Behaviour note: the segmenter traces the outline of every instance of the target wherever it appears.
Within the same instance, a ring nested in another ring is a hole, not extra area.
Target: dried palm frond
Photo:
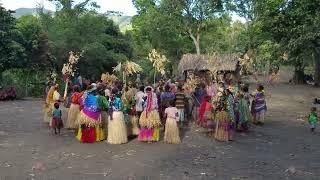
[[[123,70],[124,70],[126,74],[131,75],[135,73],[138,73],[142,71],[142,69],[140,65],[136,63],[131,61],[127,61],[123,66]]]
[[[239,62],[243,69],[247,71],[248,72],[254,73],[252,72],[256,71],[254,70],[256,65],[255,64],[254,57],[250,57],[248,53],[247,53],[242,57],[244,58],[240,58]]]
[[[116,75],[110,74],[107,72],[108,73],[103,73],[101,76],[102,83],[103,82],[106,84],[111,84],[119,79],[115,76]]]
[[[117,66],[113,68],[113,72],[121,72],[122,68],[122,63],[120,62]]]
[[[167,56],[162,55],[159,53],[154,49],[149,53],[148,58],[153,64],[153,66],[157,72],[160,72],[163,76],[165,73],[165,66],[168,61],[166,57]]]
[[[75,72],[74,66],[78,63],[80,58],[82,55],[82,53],[78,54],[80,55],[73,53],[75,52],[70,51],[69,54],[69,58],[67,63],[63,64],[62,73],[65,76],[74,76],[74,72]]]
[[[194,75],[193,75],[189,77],[187,81],[187,88],[193,90],[195,89],[200,82],[200,78]]]

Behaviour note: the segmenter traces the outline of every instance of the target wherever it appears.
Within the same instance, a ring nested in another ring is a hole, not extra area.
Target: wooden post
[[[68,87],[68,79],[67,77],[66,82],[64,93],[63,99],[66,100]]]

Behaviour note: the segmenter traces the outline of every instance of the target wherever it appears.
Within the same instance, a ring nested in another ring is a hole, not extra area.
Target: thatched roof
[[[195,70],[202,71],[200,70],[221,71],[235,71],[237,67],[237,65],[239,61],[239,55],[237,54],[233,54],[213,55],[203,55],[189,54],[185,54],[180,61],[178,68],[179,73],[180,72],[184,72],[190,70]]]

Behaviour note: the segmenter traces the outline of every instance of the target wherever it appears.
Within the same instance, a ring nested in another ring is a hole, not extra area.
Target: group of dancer
[[[232,141],[234,136],[234,132],[245,132],[249,130],[249,124],[260,125],[264,125],[265,113],[267,110],[264,88],[261,84],[253,93],[249,94],[249,86],[239,83],[236,85],[230,85],[226,86],[222,81],[217,84],[212,84],[206,87],[202,86],[196,89],[195,93],[198,106],[195,112],[199,112],[199,114],[194,114],[199,116],[197,123],[198,127],[207,128],[213,135],[216,140],[221,141]]]
[[[68,116],[66,120],[65,127],[69,129],[77,129],[77,138],[80,142],[87,143],[91,143],[105,140],[111,144],[123,144],[128,142],[128,136],[138,136],[139,141],[144,141],[149,143],[159,141],[160,137],[160,128],[162,125],[158,109],[158,98],[153,88],[149,86],[145,87],[141,86],[139,90],[132,86],[126,87],[121,92],[119,86],[114,85],[110,86],[101,83],[97,84],[93,83],[82,91],[78,85],[74,86],[70,98],[68,98],[71,102],[68,108]],[[44,112],[44,121],[48,123],[54,130],[55,134],[60,133],[60,129],[64,126],[62,118],[62,111],[59,105],[66,100],[61,99],[58,85],[54,85],[48,90]],[[169,107],[165,109],[165,118],[168,119],[167,124],[168,124],[165,132],[164,141],[168,143],[180,143],[179,130],[176,123],[178,116],[176,108],[174,106],[174,101],[171,101]]]
[[[156,87],[129,84],[125,86],[118,82],[111,84],[107,84],[99,82],[82,87],[75,84],[66,99],[61,98],[58,85],[52,85],[47,92],[44,114],[44,121],[48,123],[54,129],[54,133],[58,134],[64,125],[62,117],[61,103],[67,101],[71,103],[64,103],[68,110],[68,115],[66,119],[65,128],[76,130],[76,137],[80,142],[87,143],[97,142],[106,140],[110,144],[123,144],[128,142],[128,137],[138,137],[138,140],[150,143],[159,141],[161,132],[164,132],[164,143],[177,144],[181,142],[180,133],[180,129],[192,122],[196,122],[198,128],[206,128],[212,132],[214,138],[220,141],[228,141],[233,140],[233,135],[236,130],[241,131],[247,131],[250,122],[257,125],[263,125],[266,108],[266,101],[263,86],[259,86],[255,92],[251,94],[249,92],[249,87],[240,83],[236,85],[227,85],[222,82],[217,83],[213,82],[206,85],[199,83],[195,89],[191,89],[188,85],[188,83],[182,82],[173,83],[169,82],[159,82]]]

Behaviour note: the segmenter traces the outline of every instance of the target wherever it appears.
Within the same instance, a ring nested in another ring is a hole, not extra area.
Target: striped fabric
[[[262,110],[267,110],[266,102],[265,97],[263,92],[259,92],[255,95],[254,99],[255,103],[254,110],[256,113],[259,112],[264,111]]]

